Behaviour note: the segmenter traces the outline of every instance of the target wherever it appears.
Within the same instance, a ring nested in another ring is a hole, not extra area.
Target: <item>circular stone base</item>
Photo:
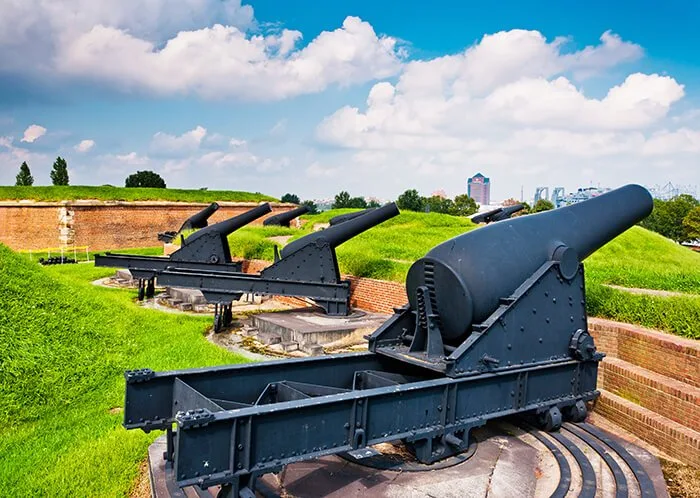
[[[466,453],[449,460],[448,467],[442,462],[432,465],[426,465],[395,457],[393,468],[355,463],[339,456],[330,456],[286,466],[280,474],[266,474],[257,480],[255,496],[269,498],[291,497],[300,498],[348,498],[373,497],[400,498],[543,497],[588,494],[592,496],[618,496],[641,497],[641,489],[645,488],[646,496],[668,497],[659,461],[645,450],[588,424],[565,424],[558,433],[548,433],[525,426],[520,427],[507,422],[494,422],[471,432],[476,441]],[[163,462],[164,438],[160,438],[149,449],[152,488],[156,498],[215,497],[219,487],[203,491],[195,487],[179,490],[172,481],[172,469]],[[391,458],[384,454],[384,463],[391,462]]]

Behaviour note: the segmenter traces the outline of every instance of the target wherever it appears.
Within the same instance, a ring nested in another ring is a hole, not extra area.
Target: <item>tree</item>
[[[546,211],[554,209],[554,206],[552,202],[551,202],[546,199],[539,199],[535,204],[533,208],[532,207],[532,212],[536,213],[544,211]]]
[[[307,206],[309,210],[308,213],[311,214],[318,214],[318,207],[316,203],[314,201],[310,200],[306,200],[301,203],[301,205],[306,206]]]
[[[451,199],[443,197],[439,195],[433,195],[424,200],[424,206],[427,207],[427,211],[432,212],[439,213],[443,213],[447,214],[454,209],[454,203]]]
[[[300,204],[300,200],[298,196],[294,194],[289,193],[285,193],[281,198],[281,202],[297,204],[297,205]]]
[[[468,216],[473,214],[478,211],[478,206],[475,200],[466,194],[457,195],[454,199],[452,210],[448,213],[457,216]]]
[[[332,209],[347,208],[349,207],[350,197],[349,193],[346,191],[342,191],[335,196],[333,206],[332,204]]]
[[[399,209],[404,210],[420,212],[424,210],[425,206],[425,199],[419,195],[418,191],[414,189],[406,190],[406,191],[398,197],[397,201],[397,205]]]
[[[135,187],[158,188],[166,188],[165,182],[161,176],[151,171],[137,171],[137,173],[131,175],[126,178],[125,187]]]
[[[689,240],[700,240],[700,206],[698,206],[689,211],[683,220],[683,225],[686,231]]]
[[[373,199],[368,202],[367,203],[367,208],[377,208],[381,206],[381,205],[377,200]]]
[[[53,164],[53,168],[50,174],[51,179],[54,186],[65,186],[69,185],[69,177],[67,168],[67,164],[64,158],[58,156]]]
[[[679,243],[685,242],[694,239],[689,233],[684,221],[691,211],[700,205],[700,201],[689,195],[683,194],[667,201],[656,199],[654,201],[654,208],[650,216],[640,223],[643,227],[656,232]]]
[[[19,173],[16,176],[16,186],[32,186],[34,181],[33,177],[31,174],[29,167],[26,162],[23,162],[20,167]]]
[[[351,208],[359,208],[363,209],[367,208],[367,204],[366,200],[362,197],[352,197],[354,198],[350,198],[346,207]]]

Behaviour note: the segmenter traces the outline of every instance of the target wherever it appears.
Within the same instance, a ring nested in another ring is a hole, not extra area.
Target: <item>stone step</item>
[[[281,342],[280,345],[281,346],[283,351],[288,352],[295,351],[299,349],[299,345],[297,342],[291,341],[289,342]]]
[[[700,431],[700,388],[695,387],[677,380],[629,363],[618,358],[606,357],[602,363],[599,375],[599,386],[606,390],[676,422],[695,431]]]
[[[319,344],[313,343],[305,343],[301,345],[301,350],[306,353],[313,356],[323,355],[324,351],[323,347]]]
[[[595,412],[599,414],[648,443],[658,448],[670,456],[695,467],[700,467],[700,433],[682,425],[670,419],[601,388],[601,395],[595,404]]]
[[[280,344],[282,341],[281,335],[274,332],[262,331],[262,330],[257,333],[258,338],[263,344],[267,345]]]
[[[595,341],[598,350],[605,353],[609,356],[615,357],[646,369],[685,383],[700,389],[700,341],[698,341],[644,328],[640,326],[628,324],[597,318],[589,318],[589,330]]]

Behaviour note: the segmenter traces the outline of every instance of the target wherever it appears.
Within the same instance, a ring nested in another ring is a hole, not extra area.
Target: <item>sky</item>
[[[451,196],[466,192],[466,178],[480,172],[491,179],[491,199],[532,198],[536,186],[564,186],[568,192],[584,186],[616,187],[627,183],[700,185],[700,3],[694,1],[530,2],[397,1],[229,0],[62,0],[0,0],[0,185],[12,185],[21,163],[27,160],[37,185],[50,185],[49,171],[56,156],[66,157],[72,185],[123,185],[125,177],[138,170],[157,171],[170,187],[259,191],[276,197],[290,191],[304,198],[325,199],[344,189],[354,195],[392,199],[411,187],[426,195],[441,189]]]

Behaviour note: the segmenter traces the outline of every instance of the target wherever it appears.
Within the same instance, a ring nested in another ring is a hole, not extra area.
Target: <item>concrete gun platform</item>
[[[303,498],[353,498],[366,497],[407,498],[566,497],[669,497],[658,460],[649,452],[589,424],[565,424],[558,433],[548,433],[523,425],[514,425],[509,422],[495,422],[474,431],[475,445],[461,458],[455,457],[452,462],[426,465],[408,461],[406,453],[372,456],[359,460],[348,457],[331,456],[287,466],[278,474],[267,474],[258,479],[256,496],[268,498],[294,497]],[[195,487],[180,489],[172,485],[170,465],[164,463],[165,437],[160,437],[149,449],[152,491],[155,498],[211,497],[217,494],[219,488],[213,487],[205,491]],[[372,458],[382,458],[381,465],[372,465]],[[386,462],[394,456],[395,464],[387,468]]]
[[[297,309],[271,313],[263,313],[252,315],[252,324],[258,339],[265,344],[282,344],[285,351],[300,349],[309,354],[321,354],[324,348],[329,349],[335,349],[365,343],[364,335],[369,334],[387,320],[387,315],[356,310],[349,316],[338,317],[330,316],[312,309]]]

